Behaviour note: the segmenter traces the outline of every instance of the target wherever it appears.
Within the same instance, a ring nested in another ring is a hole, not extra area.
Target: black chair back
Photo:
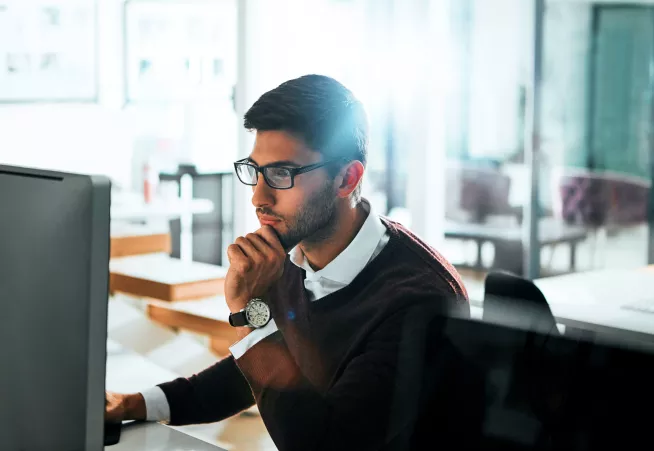
[[[485,289],[483,315],[483,320],[494,323],[544,333],[558,334],[555,318],[543,294],[535,284],[528,280],[507,272],[490,272],[485,279]]]

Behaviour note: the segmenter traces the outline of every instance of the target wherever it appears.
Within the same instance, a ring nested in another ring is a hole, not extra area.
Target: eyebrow
[[[266,165],[267,166],[276,166],[274,167],[281,166],[301,167],[301,165],[289,160],[284,160],[280,161],[276,161]],[[254,164],[254,165],[259,166],[259,165],[255,160],[250,157],[246,158],[246,160]]]

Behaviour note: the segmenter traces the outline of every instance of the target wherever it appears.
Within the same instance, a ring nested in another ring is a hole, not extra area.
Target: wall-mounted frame
[[[125,100],[126,104],[141,103],[158,103],[183,102],[195,99],[207,101],[231,96],[236,79],[236,8],[235,0],[126,0],[124,7],[124,54]]]
[[[0,0],[0,103],[46,103],[69,102],[96,102],[98,97],[97,4],[97,0]]]

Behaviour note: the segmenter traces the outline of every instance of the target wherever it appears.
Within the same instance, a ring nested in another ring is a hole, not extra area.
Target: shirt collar
[[[291,262],[306,271],[307,278],[312,279],[323,278],[347,285],[355,278],[371,259],[381,239],[386,232],[386,228],[379,217],[373,210],[371,205],[366,199],[362,199],[362,204],[368,215],[361,228],[353,240],[338,256],[322,269],[318,271],[314,271],[307,261],[301,249],[297,246],[289,252]]]

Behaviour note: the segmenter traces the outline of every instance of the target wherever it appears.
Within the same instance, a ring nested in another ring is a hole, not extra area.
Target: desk
[[[121,439],[119,443],[109,447],[105,447],[105,451],[133,451],[137,450],[150,451],[178,451],[182,450],[205,451],[225,451],[224,449],[210,444],[201,440],[197,439],[175,429],[158,423],[143,423],[135,422],[123,425],[121,435]]]
[[[157,299],[169,302],[204,298],[223,294],[224,282],[227,268],[195,262],[188,262],[172,258],[163,254],[150,254],[112,259],[110,263],[110,291],[115,292],[122,292],[130,295]]]
[[[149,318],[158,323],[170,327],[183,329],[208,336],[210,340],[210,348],[217,356],[224,356],[229,354],[229,347],[239,340],[234,328],[230,326],[228,320],[230,312],[223,296],[213,298],[196,301],[186,301],[182,303],[172,303],[149,301],[146,310]]]
[[[654,271],[645,271],[637,269],[593,271],[540,279],[533,281],[544,294],[558,322],[569,328],[580,329],[599,334],[654,344],[654,313],[641,312],[624,308],[624,304],[654,299]]]
[[[446,221],[445,238],[475,241],[477,246],[477,256],[474,269],[483,269],[482,258],[482,247],[485,242],[491,242],[495,249],[495,260],[492,267],[511,271],[517,274],[522,274],[523,268],[522,229],[518,225],[507,227],[488,224],[458,223]],[[553,218],[542,218],[539,223],[539,242],[541,246],[552,246],[560,244],[568,244],[570,248],[570,270],[574,272],[576,265],[576,245],[587,238],[587,232],[583,227],[569,226]]]
[[[107,390],[124,393],[131,393],[178,377],[178,375],[158,366],[137,354],[123,348],[118,344],[109,340],[107,346],[107,375],[106,384]],[[116,445],[104,448],[108,451],[133,451],[137,450],[152,451],[194,450],[203,451],[224,451],[223,449],[193,437],[177,429],[156,423],[128,423],[123,426],[120,442]]]
[[[118,224],[114,222],[111,228],[110,259],[128,256],[156,253],[163,253],[170,254],[171,250],[171,239],[169,231],[145,226],[128,224]]]

